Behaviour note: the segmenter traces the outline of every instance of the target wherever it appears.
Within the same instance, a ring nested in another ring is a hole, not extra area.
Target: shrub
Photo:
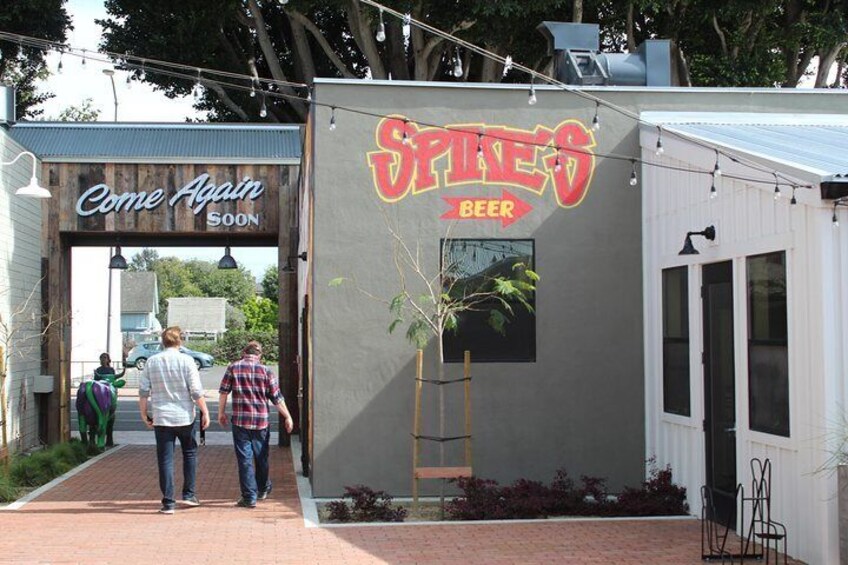
[[[618,498],[618,504],[623,514],[634,516],[674,515],[683,515],[688,514],[689,508],[686,499],[686,489],[672,483],[672,472],[669,465],[660,470],[653,465],[654,460],[650,459],[651,471],[649,479],[644,481],[641,489],[625,488]]]
[[[0,475],[0,502],[12,502],[18,498],[18,488],[14,485],[12,480],[6,472],[2,472]]]
[[[449,501],[446,505],[446,513],[451,519],[462,520],[504,519],[508,517],[508,513],[504,499],[501,494],[497,481],[473,477],[468,478],[459,478],[454,481],[463,492],[465,496]]]
[[[77,439],[70,442],[55,445],[43,450],[30,454],[17,455],[10,464],[8,477],[15,486],[26,487],[38,487],[67,472],[87,459],[90,453],[88,447]]]
[[[213,349],[213,355],[219,360],[228,363],[241,358],[244,346],[251,340],[257,340],[263,345],[263,361],[270,362],[279,362],[279,345],[278,334],[275,332],[258,332],[236,331],[228,331]]]
[[[404,508],[391,506],[392,498],[382,491],[375,491],[363,485],[357,485],[353,487],[345,487],[345,499],[351,498],[352,506],[344,501],[334,501],[328,504],[330,520],[340,522],[402,522],[406,516],[407,512]]]

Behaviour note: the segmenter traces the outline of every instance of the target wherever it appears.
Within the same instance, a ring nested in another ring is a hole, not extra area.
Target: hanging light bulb
[[[719,163],[719,155],[720,155],[718,150],[716,150],[716,158],[714,167],[713,176],[715,178],[720,178],[722,174]]]
[[[59,50],[60,55],[59,60],[57,65],[57,69],[56,69],[58,74],[61,74],[63,69],[63,62],[62,60],[64,51],[63,50]]]
[[[797,201],[795,193],[797,187],[793,185],[792,190],[792,195],[790,200],[790,204],[793,205],[797,205]]]
[[[197,78],[192,91],[195,101],[196,102],[200,102],[202,98],[201,73],[199,68],[197,71]]]
[[[261,97],[261,103],[259,113],[259,117],[263,118],[267,117],[267,110],[265,98],[264,93]]]
[[[411,14],[408,13],[403,16],[402,31],[403,36],[406,40],[411,36]]]
[[[249,94],[252,99],[256,96],[256,92],[255,85],[256,81],[257,80],[253,79],[251,81],[250,94]]]
[[[715,176],[713,176],[710,190],[709,199],[713,199],[717,198],[718,195],[716,186],[715,181]]]
[[[505,76],[512,70],[513,66],[513,59],[511,55],[507,55],[505,59],[503,74],[503,76]]]
[[[631,165],[632,165],[630,178],[629,181],[630,186],[635,186],[638,184],[638,180],[636,168],[636,162],[635,160],[631,160]]]
[[[462,77],[464,73],[463,64],[459,53],[459,49],[457,48],[455,55],[454,61],[453,72],[454,77],[458,78]]]
[[[778,181],[777,175],[775,173],[775,181],[774,196],[774,200],[777,201],[781,197],[781,193]]]
[[[484,157],[483,146],[483,137],[481,133],[478,133],[477,150],[477,154],[478,158],[482,158]]]
[[[140,73],[139,78],[140,81],[144,81],[146,78],[145,67],[145,63],[143,60]]]
[[[832,221],[832,225],[835,229],[839,227],[839,222],[836,211],[838,205],[834,204],[833,210]]]
[[[81,65],[84,67],[86,67],[87,63],[86,55],[86,51],[84,48],[82,51],[82,58]]]
[[[531,106],[536,104],[537,102],[537,98],[534,85],[531,81],[528,103]]]
[[[131,73],[128,73],[126,80],[126,87],[128,90],[131,89],[131,83],[132,85],[131,76],[132,76]]]
[[[329,125],[329,130],[333,132],[336,128],[336,118],[335,113],[336,109],[334,105],[331,110],[331,115]]]
[[[383,11],[381,8],[379,14],[379,19],[380,19],[375,37],[378,42],[384,42],[386,38],[386,34],[385,25],[383,19]]]
[[[402,143],[405,145],[409,145],[408,124],[408,120],[404,120],[404,125],[402,135]]]
[[[311,88],[307,86],[306,88],[307,90],[307,94],[306,101],[307,103],[311,103],[312,101],[312,92]]]
[[[560,173],[562,169],[562,166],[560,158],[560,150],[558,146],[556,149],[556,156],[554,170],[555,173]]]
[[[658,126],[658,136],[656,146],[656,150],[655,152],[656,156],[660,156],[664,153],[664,149],[662,139],[662,130],[660,126]]]
[[[592,130],[597,132],[600,128],[599,111],[599,106],[600,106],[599,102],[596,102],[596,106],[591,128]]]

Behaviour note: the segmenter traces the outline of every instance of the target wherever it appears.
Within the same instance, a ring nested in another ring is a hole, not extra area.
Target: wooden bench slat
[[[418,479],[461,478],[472,477],[472,467],[419,467],[414,470],[414,477]]]

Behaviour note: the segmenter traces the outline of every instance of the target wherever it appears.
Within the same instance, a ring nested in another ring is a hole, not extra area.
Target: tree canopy
[[[722,86],[796,86],[816,55],[828,66],[845,61],[847,0],[732,0],[720,3],[709,0],[466,0],[385,0],[386,5],[537,70],[552,72],[544,38],[535,28],[544,20],[599,23],[604,51],[632,50],[645,39],[666,38],[672,41],[674,72],[679,84]],[[310,84],[315,77],[333,77],[462,81],[528,81],[514,70],[505,74],[502,65],[468,52],[385,13],[385,41],[374,38],[381,17],[378,10],[354,0],[186,0],[176,3],[165,0],[108,0],[102,47],[111,51],[149,57],[254,76]],[[291,122],[305,120],[306,105],[208,84],[196,105],[214,120]],[[171,97],[186,95],[192,90],[193,82],[135,68],[135,77],[153,83]],[[305,90],[280,86],[280,92],[305,96]],[[259,110],[264,101],[268,116],[260,119]],[[826,87],[823,72],[815,84]],[[271,90],[266,83],[254,83],[255,87]]]
[[[37,82],[47,77],[49,72],[45,63],[45,54],[42,50],[6,41],[0,43],[0,84],[14,84],[17,91],[16,119],[39,117],[44,112],[36,107],[55,95],[37,91]],[[19,34],[57,42],[65,42],[67,31],[74,28],[65,7],[66,0],[3,0],[0,4],[0,31]]]

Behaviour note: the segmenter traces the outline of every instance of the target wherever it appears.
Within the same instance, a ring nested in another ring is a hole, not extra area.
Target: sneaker
[[[187,506],[196,507],[200,505],[200,503],[196,496],[192,496],[188,498],[183,498],[181,502],[185,505]]]
[[[256,503],[247,499],[243,498],[241,498],[236,502],[236,506],[244,508],[254,508],[256,507]]]
[[[173,506],[163,505],[159,510],[158,512],[162,514],[173,514],[175,513],[175,509]]]
[[[268,491],[262,491],[258,493],[257,499],[260,500],[266,500],[268,496],[271,491],[271,489],[266,490]]]

